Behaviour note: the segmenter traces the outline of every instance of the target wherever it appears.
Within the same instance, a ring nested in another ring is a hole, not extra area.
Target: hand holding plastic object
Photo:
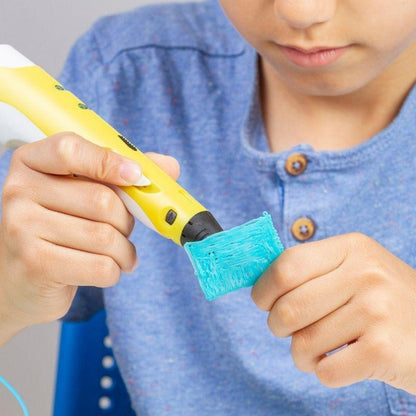
[[[212,214],[126,138],[112,127],[46,72],[9,45],[0,45],[0,143],[2,150],[15,147],[23,143],[32,142],[63,131],[73,131],[91,142],[136,161],[141,166],[144,176],[139,186],[117,187],[116,191],[130,212],[144,224],[180,245],[190,241],[197,241],[222,230]]]

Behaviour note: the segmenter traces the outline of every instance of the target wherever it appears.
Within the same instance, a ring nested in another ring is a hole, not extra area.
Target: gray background
[[[0,43],[10,44],[54,76],[58,76],[70,47],[77,37],[85,31],[99,16],[134,8],[144,4],[161,2],[157,0],[52,0],[0,0]],[[0,375],[10,382],[22,396],[28,407],[31,416],[46,416],[51,414],[53,398],[56,360],[59,332],[59,324],[55,322],[28,328],[0,349]],[[21,410],[9,392],[0,385],[0,416],[21,416]],[[173,0],[163,0],[168,2]]]

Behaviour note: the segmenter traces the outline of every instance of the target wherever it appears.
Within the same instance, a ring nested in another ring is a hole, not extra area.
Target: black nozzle
[[[223,230],[213,216],[209,211],[202,211],[191,218],[182,231],[181,240],[182,247],[186,242],[191,242],[198,241],[202,240],[210,235],[214,234]]]

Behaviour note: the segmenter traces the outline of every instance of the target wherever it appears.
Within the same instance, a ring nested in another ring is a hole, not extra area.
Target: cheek
[[[359,24],[362,32],[365,37],[363,40],[365,42],[376,51],[387,54],[392,52],[398,55],[406,49],[416,38],[416,0],[371,0],[371,6],[367,6],[366,13],[360,16]]]
[[[269,0],[213,0],[219,2],[224,12],[229,20],[239,33],[250,43],[257,49],[258,40],[264,37],[265,29],[271,25],[273,25],[273,2]]]

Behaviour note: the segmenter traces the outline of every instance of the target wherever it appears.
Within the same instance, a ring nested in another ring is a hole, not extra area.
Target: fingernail
[[[133,162],[126,161],[120,166],[119,171],[120,177],[127,182],[132,185],[138,182],[141,176],[142,176],[142,172],[140,166]]]

